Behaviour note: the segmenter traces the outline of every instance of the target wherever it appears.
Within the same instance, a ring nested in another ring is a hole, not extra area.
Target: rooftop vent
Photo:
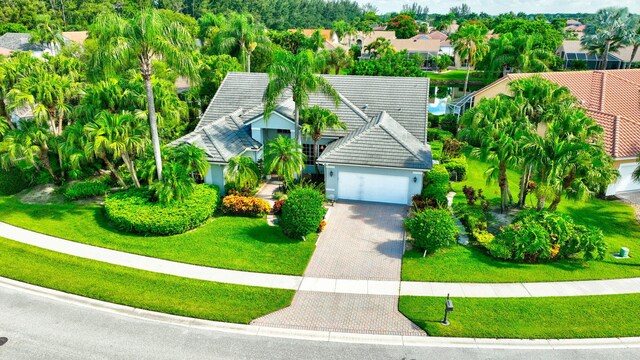
[[[366,104],[362,107],[363,110],[367,110],[369,106],[370,105]]]

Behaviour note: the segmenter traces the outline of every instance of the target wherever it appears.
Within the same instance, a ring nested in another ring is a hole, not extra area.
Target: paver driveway
[[[355,203],[336,203],[330,210],[328,226],[319,238],[317,248],[305,273],[305,277],[369,280],[400,281],[403,246],[403,218],[407,211],[406,207],[399,206],[353,202]],[[298,291],[289,307],[252,321],[258,325],[324,331],[347,332],[392,335],[426,335],[423,331],[400,313],[397,308],[398,295],[377,295],[333,293]]]
[[[408,208],[401,206],[365,203],[357,203],[336,203],[329,211],[328,226],[320,237],[315,251],[304,276],[364,280],[400,280],[401,267],[403,250],[403,219]]]

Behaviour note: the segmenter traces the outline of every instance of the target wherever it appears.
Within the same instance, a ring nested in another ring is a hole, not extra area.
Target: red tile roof
[[[537,73],[541,76],[562,86],[566,86],[579,101],[582,107],[586,109],[588,114],[596,120],[605,130],[605,143],[609,154],[616,158],[623,158],[636,157],[640,152],[640,69],[630,69],[632,70],[582,71]],[[494,84],[531,76],[537,74],[525,73],[515,73],[508,75]]]

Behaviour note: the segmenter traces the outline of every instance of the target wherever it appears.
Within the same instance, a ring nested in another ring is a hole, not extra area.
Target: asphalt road
[[[239,335],[190,328],[134,318],[55,300],[17,290],[0,287],[0,359],[164,359],[422,359],[608,359],[640,359],[640,349],[564,350],[517,350],[450,348],[415,348],[392,346],[379,346],[295,340]]]

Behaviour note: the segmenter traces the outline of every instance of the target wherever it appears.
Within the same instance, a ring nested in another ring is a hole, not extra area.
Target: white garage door
[[[629,191],[640,190],[640,183],[633,181],[632,176],[633,172],[640,163],[631,163],[629,164],[622,164],[619,169],[620,177],[618,181],[615,185],[616,188],[616,192],[622,192]]]
[[[365,201],[398,204],[408,204],[409,178],[405,176],[395,176],[346,172],[339,172],[338,177],[338,199]]]

